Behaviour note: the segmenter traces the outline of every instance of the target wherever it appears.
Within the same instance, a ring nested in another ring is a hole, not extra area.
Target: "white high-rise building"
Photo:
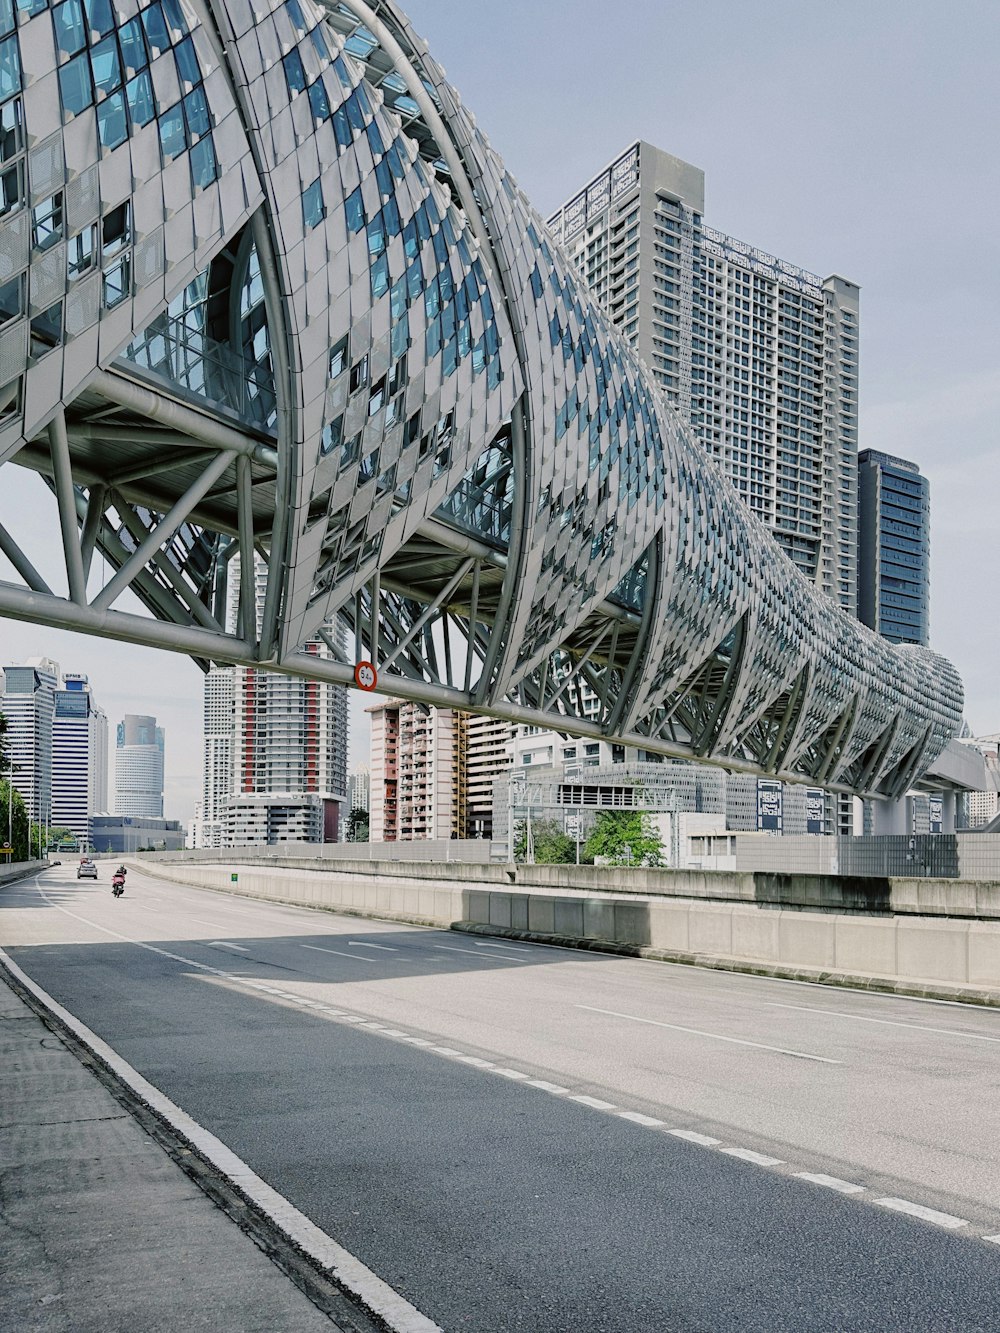
[[[29,820],[40,825],[50,825],[52,821],[52,757],[55,698],[60,679],[59,665],[47,658],[31,658],[24,664],[3,667],[4,686],[0,709],[7,721],[6,746],[12,769],[13,786],[23,799]]]
[[[153,716],[127,714],[117,728],[117,739],[115,773],[115,813],[124,816],[163,819],[164,753],[164,733]]]
[[[237,666],[232,671],[231,784],[225,806],[223,844],[232,846],[293,841],[337,841],[340,811],[347,794],[347,692],[344,686]],[[255,572],[256,611],[259,623],[263,608],[267,572],[258,560]],[[320,639],[309,642],[303,650],[325,660],[334,656],[326,642]],[[220,783],[227,762],[221,744],[217,752],[216,778]],[[334,622],[326,631],[336,641],[345,637],[342,626]],[[233,571],[234,598],[240,585],[238,556]],[[221,728],[224,704],[212,704]],[[236,602],[230,608],[230,622],[236,627]],[[206,784],[205,815],[207,821],[209,804]],[[206,729],[209,721],[209,706],[206,694]],[[217,685],[220,700],[226,687]]]
[[[96,704],[86,675],[67,673],[55,693],[52,732],[52,787],[51,822],[54,827],[70,829],[81,846],[90,847],[92,843],[92,821],[95,815],[106,813],[108,785],[108,732],[106,715]]]
[[[556,212],[548,223],[614,322],[652,372],[654,378],[795,564],[848,612],[856,614],[857,538],[858,286],[836,275],[824,279],[704,224],[704,172],[646,143],[635,143]]]
[[[224,844],[228,802],[233,792],[234,695],[235,669],[231,667],[214,667],[205,675],[204,688],[203,787],[199,813],[196,818],[193,846],[220,849]]]

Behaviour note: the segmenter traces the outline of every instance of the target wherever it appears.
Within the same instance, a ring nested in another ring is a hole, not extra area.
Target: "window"
[[[143,26],[150,51],[155,57],[170,48],[170,38],[160,4],[154,3],[144,10],[141,15]]]
[[[95,258],[94,254],[96,235],[96,228],[90,224],[79,233],[69,238],[67,246],[67,272],[70,280],[80,277],[94,266]]]
[[[113,31],[114,23],[110,0],[84,0],[88,26],[91,32],[99,37],[103,36]]]
[[[0,325],[18,317],[23,313],[23,275],[18,277],[0,286]]]
[[[59,82],[64,111],[69,115],[75,115],[92,105],[93,97],[91,82],[90,64],[86,54],[81,54],[59,69]]]
[[[151,80],[148,71],[144,70],[129,82],[126,87],[126,94],[129,110],[133,123],[138,126],[144,126],[152,120],[155,114]]]
[[[184,112],[189,138],[192,143],[209,132],[211,128],[211,119],[203,87],[198,86],[186,96],[183,102]]]
[[[301,57],[298,51],[294,49],[283,58],[283,65],[289,94],[293,96],[305,90],[306,84],[306,76]]]
[[[59,52],[67,56],[72,56],[83,50],[86,44],[86,34],[80,0],[66,0],[66,2],[55,7],[52,12],[56,42]]]
[[[353,366],[350,373],[349,388],[349,392],[353,393],[368,383],[368,357],[366,354],[362,359]]]
[[[0,172],[0,217],[20,207],[24,200],[25,194],[23,182],[23,162],[16,162],[12,167]]]
[[[62,342],[62,302],[58,302],[43,313],[33,317],[30,324],[31,355],[37,358]]]
[[[92,48],[90,55],[94,84],[98,94],[108,95],[121,86],[122,78],[116,38],[112,35],[102,41]]]
[[[192,87],[200,83],[202,78],[192,40],[189,36],[175,48],[174,53],[178,73],[181,83]]]
[[[33,209],[33,244],[38,249],[45,250],[62,238],[63,221],[63,197],[61,192],[41,202]]]
[[[348,196],[345,205],[347,225],[350,232],[354,234],[358,233],[365,227],[365,211],[360,186]]]
[[[329,376],[331,380],[339,376],[346,367],[348,340],[345,335],[331,350],[330,359]]]
[[[191,148],[191,172],[193,185],[196,190],[204,188],[216,181],[219,175],[218,163],[214,148],[214,143],[211,135],[207,135]]]
[[[308,93],[310,104],[314,118],[321,123],[331,116],[331,108],[323,80],[318,78],[308,89]]]
[[[122,91],[117,91],[98,105],[97,112],[99,136],[103,148],[111,150],[123,143],[127,137],[127,124],[125,112],[125,99]]]
[[[116,255],[130,243],[131,237],[130,215],[131,211],[130,202],[126,201],[109,212],[104,218],[102,224],[102,258],[106,260]]]
[[[115,265],[105,273],[103,286],[104,304],[107,309],[112,309],[130,295],[129,259],[126,255]]]
[[[336,420],[324,426],[321,434],[320,451],[320,456],[325,457],[341,446],[342,440],[343,417],[338,417]]]
[[[302,207],[304,224],[309,229],[316,227],[325,218],[325,206],[323,198],[321,180],[318,178],[302,192]]]
[[[159,123],[159,130],[162,154],[165,162],[173,159],[180,155],[186,148],[185,128],[181,104],[179,103],[161,115]]]
[[[148,57],[141,22],[137,17],[121,26],[118,34],[122,58],[127,71],[134,74],[148,66]]]

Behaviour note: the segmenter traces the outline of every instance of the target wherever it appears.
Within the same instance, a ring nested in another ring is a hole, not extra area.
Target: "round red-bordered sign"
[[[377,686],[377,672],[375,667],[370,661],[364,660],[357,663],[354,670],[354,678],[358,688],[367,691],[374,691]]]

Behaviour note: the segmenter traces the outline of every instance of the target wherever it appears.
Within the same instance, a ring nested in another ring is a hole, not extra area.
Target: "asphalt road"
[[[920,1002],[361,920],[230,897],[130,874],[126,898],[114,901],[107,882],[76,881],[69,865],[0,892],[0,943],[26,972],[325,1231],[446,1330],[631,1333],[713,1330],[947,1331],[1000,1329],[1000,1014],[964,1006]]]

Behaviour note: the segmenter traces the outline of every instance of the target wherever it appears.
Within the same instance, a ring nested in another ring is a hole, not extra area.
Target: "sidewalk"
[[[24,1333],[160,1333],[216,1330],[220,1333],[324,1333],[352,1327],[324,1315],[238,1226],[208,1197],[86,1066],[11,988],[0,973],[0,1283],[0,1327]]]

